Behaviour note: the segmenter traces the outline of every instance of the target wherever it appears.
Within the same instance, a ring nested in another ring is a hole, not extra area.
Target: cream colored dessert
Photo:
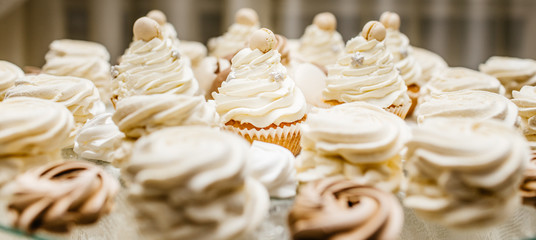
[[[253,9],[247,8],[242,8],[235,14],[235,22],[231,25],[226,33],[219,37],[215,38],[209,40],[208,45],[209,55],[214,57],[231,59],[233,55],[242,49],[247,47],[247,43],[251,35],[254,32],[259,29],[259,22],[257,13]]]
[[[363,29],[362,34],[349,40],[346,45],[345,51],[343,56],[339,58],[336,64],[328,67],[328,74],[326,82],[326,87],[323,92],[323,97],[325,101],[337,104],[357,101],[369,103],[385,109],[392,107],[396,107],[403,106],[405,113],[399,114],[403,119],[412,102],[408,97],[406,85],[396,69],[394,64],[392,55],[386,48],[383,42],[385,35],[385,29],[381,23],[375,21],[371,21],[366,24]]]
[[[67,56],[90,57],[97,57],[105,61],[110,61],[110,56],[106,48],[101,44],[94,42],[78,40],[66,39],[61,39],[59,40],[54,40],[49,46],[49,50],[45,56],[45,60],[48,61],[54,58],[59,58]]]
[[[248,142],[236,135],[205,127],[174,127],[155,132],[138,140],[135,145],[130,162],[122,171],[130,183],[128,190],[128,200],[134,208],[139,228],[143,235],[149,239],[237,239],[255,230],[268,213],[269,197],[264,187],[246,174],[246,162],[248,158]]]
[[[480,71],[495,77],[500,81],[505,88],[507,97],[511,98],[512,91],[516,90],[520,90],[523,86],[536,84],[536,61],[531,59],[524,59],[509,57],[505,57],[493,56],[484,63],[479,66]]]
[[[41,74],[33,76],[28,76],[24,79],[17,81],[13,87],[6,92],[6,99],[18,97],[34,97],[49,100],[60,103],[69,109],[73,115],[76,123],[76,129],[78,129],[88,120],[105,111],[104,105],[100,99],[99,92],[93,83],[89,80],[81,78],[68,76],[56,76],[45,74]]]
[[[78,154],[78,156],[83,158],[100,160],[110,162],[115,149],[119,148],[122,140],[125,136],[112,121],[112,113],[102,113],[87,121],[80,130],[75,139],[73,151]]]
[[[325,73],[319,68],[315,65],[308,63],[298,64],[294,69],[294,73],[293,78],[297,87],[301,90],[309,106],[313,107],[321,107],[326,108],[331,106],[323,101],[322,91],[326,88],[326,81],[327,77]]]
[[[523,175],[523,179],[522,183],[520,187],[521,193],[521,195],[523,199],[523,204],[531,206],[536,207],[536,160],[533,154],[533,156]]]
[[[426,122],[418,128],[413,128],[413,137],[407,144],[406,166],[408,182],[404,204],[415,211],[418,215],[428,220],[453,228],[480,228],[497,224],[509,218],[520,205],[521,201],[519,193],[519,188],[524,170],[530,159],[529,148],[525,139],[520,133],[510,126],[496,120],[476,121],[469,119],[442,119],[438,118]]]
[[[216,87],[214,86],[215,82],[219,75],[221,73],[225,70],[230,68],[231,62],[225,59],[210,56],[205,58],[199,63],[197,67],[192,70],[194,70],[194,74],[199,83],[200,89],[203,94],[207,99],[211,99],[213,90],[217,90],[217,87],[222,86],[220,81],[220,85]],[[221,80],[225,81],[226,78]]]
[[[250,123],[258,128],[262,128],[267,127],[272,124],[278,125],[285,122],[293,122],[301,119],[305,116],[306,103],[303,95],[292,79],[288,75],[285,67],[280,63],[281,55],[276,49],[272,49],[274,43],[272,39],[271,45],[253,45],[248,48],[244,48],[233,57],[232,61],[231,72],[226,80],[218,90],[220,93],[213,93],[217,111],[221,117],[221,122],[226,123],[231,120],[238,121],[242,123]]]
[[[354,102],[335,106],[329,109],[317,109],[308,114],[308,118],[302,126],[302,138],[301,143],[302,151],[296,160],[297,177],[300,182],[309,182],[332,176],[343,176],[360,184],[373,186],[388,192],[396,192],[402,180],[401,152],[409,136],[409,130],[403,120],[396,116],[370,104],[358,102]]]
[[[527,136],[536,136],[536,87],[532,86],[524,86],[518,91],[513,91],[512,93],[513,97],[511,101],[516,104],[519,110],[519,115],[521,119],[521,123],[520,126],[523,132]]]
[[[162,35],[164,40],[170,41],[171,44],[177,49],[179,49],[180,43],[177,33],[174,26],[171,23],[167,22],[167,18],[166,16],[162,11],[158,10],[152,10],[147,13],[146,17],[150,18],[157,22],[160,26],[161,32]]]
[[[164,40],[158,23],[151,19],[146,17],[142,17],[136,21],[133,28],[135,40],[123,56],[120,64],[113,67],[112,75],[113,75],[114,102],[128,96],[158,94],[164,93],[169,94],[177,94],[193,96],[198,93],[199,86],[188,63],[188,59],[181,57],[180,53],[174,47],[169,41]]]
[[[278,145],[259,141],[254,141],[249,150],[249,156],[247,163],[247,169],[248,175],[255,179],[265,186],[270,196],[276,198],[287,198],[294,197],[296,194],[297,183],[296,176],[296,171],[294,168],[295,158],[293,154],[287,149]]]
[[[400,23],[400,17],[395,12],[383,12],[380,18],[380,22],[385,26],[386,30],[385,45],[388,51],[392,53],[396,68],[398,68],[401,76],[408,87],[412,85],[421,86],[417,84],[421,78],[422,70],[416,59],[413,55],[413,50],[407,36],[399,31]]]
[[[397,198],[393,195],[371,187],[361,185],[352,181],[335,178],[330,178],[317,181],[302,187],[289,214],[288,220],[292,239],[297,240],[322,239],[398,239],[403,226],[404,214]]]
[[[200,125],[204,126],[217,127],[219,118],[213,107],[206,102],[202,96],[189,96],[165,94],[154,94],[156,95],[134,96],[125,98],[118,102],[115,112],[112,117],[113,121],[118,127],[120,131],[130,138],[138,138],[160,129],[173,126],[181,126]]]
[[[60,159],[61,149],[70,144],[70,135],[74,128],[74,120],[72,115],[65,107],[58,103],[37,98],[21,97],[7,99],[0,103],[0,186],[6,182],[14,178],[18,173],[36,165],[42,164],[50,161]]]
[[[30,233],[40,229],[56,232],[68,232],[76,224],[88,224],[95,223],[100,217],[109,213],[112,208],[115,196],[119,190],[119,184],[116,179],[109,175],[100,167],[91,163],[83,161],[70,161],[66,162],[55,163],[31,170],[18,177],[12,184],[6,187],[10,197],[8,209],[13,216],[13,226]]]
[[[419,86],[425,86],[435,75],[439,73],[444,69],[448,68],[448,64],[446,62],[442,57],[435,53],[425,49],[412,46],[413,51],[413,55],[420,66],[421,66],[422,72],[421,78],[418,81]]]
[[[0,60],[0,102],[4,99],[6,92],[8,89],[14,86],[16,81],[24,78],[24,72],[17,66],[7,61]]]
[[[92,81],[98,89],[102,101],[106,103],[110,102],[111,92],[111,77],[110,70],[109,55],[105,47],[97,43],[75,40],[64,39],[51,42],[49,53],[46,56],[46,62],[42,69],[43,73],[60,76],[70,76],[84,78]]]
[[[505,91],[504,88],[498,80],[492,76],[469,69],[461,67],[455,67],[453,68],[447,68],[436,74],[432,78],[428,83],[423,90],[424,95],[441,94],[449,92],[453,92],[463,90],[481,90],[503,95]]]
[[[304,34],[300,39],[300,44],[297,50],[297,56],[301,61],[315,64],[321,67],[325,67],[331,64],[335,64],[337,60],[344,52],[344,42],[341,35],[336,30],[337,21],[334,15],[328,12],[316,14],[313,20],[313,24],[309,25],[306,29]]]
[[[198,67],[202,60],[206,57],[207,57],[207,49],[203,43],[192,41],[181,41],[181,43],[178,48],[181,53],[190,59],[192,68],[194,68]]]
[[[510,126],[515,126],[519,123],[518,118],[518,109],[515,104],[502,95],[484,91],[468,90],[465,90],[429,96],[426,101],[420,105],[416,113],[418,123],[421,124],[433,118],[466,118],[478,121],[489,119],[495,119],[501,121]]]

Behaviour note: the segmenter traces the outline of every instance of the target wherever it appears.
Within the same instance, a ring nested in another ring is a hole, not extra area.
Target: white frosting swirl
[[[78,154],[82,158],[102,160],[105,161],[111,161],[114,150],[120,146],[122,140],[125,136],[118,128],[111,119],[112,115],[111,113],[103,113],[87,121],[77,134],[74,145],[74,152]]]
[[[496,119],[501,121],[510,126],[518,125],[518,110],[514,103],[501,95],[484,91],[466,90],[434,95],[427,97],[425,102],[418,107],[416,114],[419,125],[432,118],[467,118],[479,121],[489,119]]]
[[[254,141],[251,146],[249,151],[250,157],[248,158],[247,167],[249,176],[257,180],[266,187],[270,196],[277,198],[287,198],[294,197],[296,194],[297,183],[296,176],[296,171],[294,168],[295,157],[290,151],[285,148],[278,145],[259,141]]]
[[[299,57],[305,61],[319,65],[324,66],[336,63],[337,59],[343,54],[345,46],[341,35],[336,30],[322,30],[317,25],[313,24],[306,28],[304,35],[300,39],[300,44],[297,50]]]
[[[413,50],[409,43],[409,40],[406,35],[402,33],[398,30],[387,28],[386,32],[385,45],[389,51],[393,54],[394,60],[396,67],[400,70],[400,74],[402,78],[405,82],[407,86],[414,84],[418,84],[419,80],[421,79],[422,71],[421,67],[413,55]]]
[[[166,93],[173,94],[182,94],[192,96],[197,94],[198,90],[198,84],[188,63],[188,59],[180,56],[178,52],[173,46],[170,41],[165,41],[158,38],[155,38],[148,42],[141,40],[134,41],[124,55],[122,56],[121,63],[113,68],[117,75],[113,80],[114,96],[119,100],[125,97],[137,95],[145,95]]]
[[[61,57],[49,58],[43,68],[43,72],[48,74],[60,76],[70,76],[84,78],[92,81],[98,89],[102,102],[108,102],[111,96],[111,83],[110,64],[105,60],[96,56],[75,56],[68,55]]]
[[[223,58],[235,53],[243,48],[247,47],[247,43],[252,33],[259,29],[259,24],[251,26],[237,23],[233,23],[229,28],[227,32],[222,36],[215,38],[211,39],[208,44],[209,51],[209,55],[214,57]]]
[[[531,59],[524,59],[509,57],[505,57],[493,56],[484,63],[479,65],[479,70],[484,73],[488,74],[497,78],[506,89],[506,96],[510,98],[513,90],[520,90],[522,86],[529,85],[536,85],[536,61]]]
[[[46,62],[54,58],[69,56],[88,57],[92,56],[97,57],[107,62],[110,60],[110,56],[105,46],[101,44],[94,42],[78,40],[66,39],[62,39],[58,40],[54,40],[49,46],[49,50],[45,56]]]
[[[517,105],[519,111],[519,115],[521,119],[521,128],[525,135],[536,135],[536,87],[532,86],[523,86],[520,91],[513,91],[512,93],[513,97],[512,102]]]
[[[45,74],[41,74],[33,76],[28,76],[24,79],[16,82],[14,87],[8,90],[6,94],[6,98],[20,97],[23,96],[40,98],[57,102],[62,104],[70,110],[74,117],[75,123],[80,127],[89,119],[105,111],[105,107],[101,100],[97,89],[93,83],[89,80],[81,78],[68,76],[56,76]]]
[[[509,218],[513,212],[520,204],[519,187],[524,169],[530,159],[529,148],[525,139],[512,127],[494,120],[490,120],[478,122],[468,119],[433,119],[418,128],[413,128],[413,138],[407,144],[406,166],[408,181],[406,195],[404,202],[406,206],[412,208],[421,216],[450,227],[463,228],[473,228],[487,226]]]
[[[365,40],[362,36],[357,36],[347,42],[345,53],[339,59],[335,65],[328,66],[328,76],[326,82],[326,88],[323,92],[323,96],[325,100],[335,100],[339,102],[348,102],[363,101],[384,108],[388,107],[392,105],[398,106],[410,102],[407,92],[407,88],[399,73],[395,68],[392,55],[386,49],[384,44],[374,39],[370,41]]]
[[[216,103],[216,109],[220,116],[223,123],[233,120],[252,124],[256,127],[263,128],[273,124],[279,125],[281,123],[298,121],[304,117],[306,109],[306,101],[300,89],[296,87],[294,81],[287,75],[285,67],[280,62],[280,54],[275,50],[271,50],[264,54],[258,49],[252,50],[246,47],[236,54],[232,60],[231,72],[227,80],[223,82],[217,93],[212,93]]]
[[[485,74],[469,69],[461,67],[456,67],[452,68],[447,68],[435,75],[426,86],[423,92],[426,94],[439,94],[463,90],[477,90],[486,91],[503,95],[505,90],[499,81],[495,78],[489,75]]]
[[[302,182],[308,182],[331,176],[341,175],[367,185],[372,185],[386,191],[396,191],[402,178],[401,159],[400,154],[409,136],[409,130],[402,119],[375,106],[359,102],[341,104],[329,109],[317,109],[308,115],[307,120],[302,125],[301,154],[297,157],[296,164],[298,180]]]
[[[54,102],[36,98],[24,97],[19,97],[15,98],[10,98],[0,103],[0,159],[10,155],[36,155],[48,153],[59,153],[61,149],[69,144],[69,136],[74,127],[74,121],[71,113],[62,105]]]
[[[427,84],[431,80],[434,75],[439,73],[444,69],[448,68],[448,64],[446,62],[442,57],[437,54],[422,48],[412,47],[413,51],[412,55],[414,56],[418,64],[421,66],[422,72],[421,78],[417,81],[419,86],[423,86]]]
[[[141,231],[152,239],[237,239],[239,235],[252,231],[259,225],[268,211],[269,197],[263,186],[246,174],[248,142],[237,135],[215,129],[199,127],[174,127],[155,132],[137,141],[129,164],[122,170],[131,182],[129,189],[129,199],[136,208],[139,224]]]
[[[7,90],[15,85],[16,80],[24,78],[24,72],[17,66],[16,65],[6,61],[0,60],[0,100],[1,102],[4,98]]]
[[[127,137],[138,138],[165,127],[189,125],[200,125],[216,127],[218,123],[218,116],[213,106],[206,103],[202,96],[190,96],[166,94],[156,94],[154,95],[142,95],[125,98],[118,102],[116,111],[113,115],[112,119],[118,127]]]

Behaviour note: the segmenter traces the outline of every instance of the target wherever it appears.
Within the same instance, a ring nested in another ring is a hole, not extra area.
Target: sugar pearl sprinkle
[[[352,64],[353,67],[357,67],[362,65],[364,61],[364,56],[359,52],[357,52],[353,54],[351,58],[352,60],[351,64]]]

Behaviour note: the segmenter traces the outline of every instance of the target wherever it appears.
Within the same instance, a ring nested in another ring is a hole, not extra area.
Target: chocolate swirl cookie
[[[521,185],[521,195],[523,198],[523,204],[532,206],[536,207],[536,159],[533,158],[524,173],[524,176],[523,181]]]
[[[363,186],[341,178],[330,178],[313,182],[301,188],[288,218],[293,239],[396,239],[402,227],[403,219],[403,212],[397,199],[392,195],[372,187]]]
[[[114,197],[119,188],[118,182],[99,167],[91,163],[78,161],[70,161],[66,162],[54,163],[31,170],[18,177],[12,184],[8,186],[8,191],[12,194],[8,208],[14,217],[13,226],[28,232],[32,232],[38,229],[43,229],[54,232],[67,232],[75,224],[88,224],[96,222],[100,216],[109,213],[113,204]]]

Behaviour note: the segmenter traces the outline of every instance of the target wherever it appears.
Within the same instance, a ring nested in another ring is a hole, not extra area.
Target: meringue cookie
[[[138,140],[129,163],[122,171],[131,183],[128,190],[130,203],[135,207],[138,223],[143,234],[152,239],[234,239],[255,229],[261,222],[268,211],[269,197],[264,187],[255,180],[247,176],[246,167],[248,142],[236,135],[205,127],[172,127],[155,132]]]
[[[409,130],[402,119],[375,106],[360,102],[353,103],[341,104],[329,109],[317,109],[308,114],[308,118],[302,126],[302,138],[301,143],[302,151],[296,160],[297,177],[300,182],[308,182],[331,176],[344,176],[361,184],[374,186],[385,191],[397,191],[402,178],[401,158],[400,153],[409,137]]]
[[[444,59],[440,56],[435,53],[425,49],[412,46],[413,51],[413,55],[420,66],[421,66],[422,72],[421,78],[417,82],[419,86],[425,86],[433,77],[444,69],[448,68],[448,65]]]
[[[99,93],[93,82],[82,78],[67,76],[56,76],[45,74],[41,74],[33,76],[28,76],[24,79],[16,82],[14,87],[8,90],[6,94],[6,99],[23,96],[39,98],[54,101],[62,104],[70,110],[74,117],[78,129],[89,119],[105,111],[105,107],[103,103],[100,99]]]
[[[304,239],[398,239],[403,225],[404,215],[397,198],[393,195],[371,187],[363,186],[352,181],[336,178],[330,178],[313,182],[302,187],[289,214],[288,220],[293,240]]]
[[[523,86],[536,84],[536,61],[531,59],[524,59],[509,57],[492,56],[484,63],[479,65],[479,70],[484,73],[488,74],[497,78],[506,89],[506,95],[509,99],[513,90],[520,90]]]
[[[107,62],[110,60],[110,56],[106,48],[101,44],[94,42],[78,40],[66,39],[61,39],[59,40],[54,40],[49,46],[49,50],[45,56],[45,60],[48,61],[55,58],[59,58],[67,56],[89,57],[92,56],[97,57]]]
[[[73,224],[88,224],[96,222],[101,216],[110,212],[116,195],[119,189],[119,183],[98,166],[88,162],[78,161],[70,161],[59,163],[54,163],[29,171],[19,177],[7,188],[7,192],[11,192],[11,197],[8,208],[14,216],[14,226],[27,232],[33,232],[38,229],[43,229],[54,232],[68,232]]]
[[[189,96],[166,94],[154,94],[156,95],[134,96],[125,98],[118,102],[116,112],[113,114],[112,119],[118,127],[120,131],[130,138],[137,138],[155,131],[166,127],[177,126],[202,125],[203,126],[217,127],[219,118],[213,106],[207,103],[202,96]]]
[[[80,130],[75,138],[74,149],[73,149],[80,157],[88,159],[95,159],[110,162],[115,149],[116,149],[121,145],[121,141],[125,136],[114,123],[112,119],[112,113],[104,113],[94,117],[94,118],[87,121]]]
[[[407,207],[414,209],[416,213],[422,217],[449,227],[458,228],[479,228],[496,224],[509,218],[520,205],[519,187],[521,182],[523,172],[530,158],[530,150],[524,137],[512,127],[496,120],[475,121],[470,119],[452,119],[436,118],[425,122],[422,126],[413,129],[413,137],[407,144],[408,149],[406,154],[407,188],[404,203]]]
[[[285,148],[278,145],[259,141],[254,141],[250,148],[249,153],[250,156],[247,163],[248,174],[266,187],[270,196],[277,198],[287,198],[294,197],[296,194],[297,183],[296,176],[296,171],[294,168],[295,157],[290,151]]]
[[[1,102],[4,98],[7,90],[15,85],[15,82],[19,79],[25,78],[24,77],[24,72],[17,66],[9,62],[0,60],[0,100]]]
[[[489,119],[496,119],[502,121],[510,126],[516,126],[518,123],[518,109],[515,104],[502,95],[484,91],[468,90],[464,90],[434,95],[426,98],[417,110],[416,114],[418,123],[421,124],[431,118],[466,118],[478,121]]]

